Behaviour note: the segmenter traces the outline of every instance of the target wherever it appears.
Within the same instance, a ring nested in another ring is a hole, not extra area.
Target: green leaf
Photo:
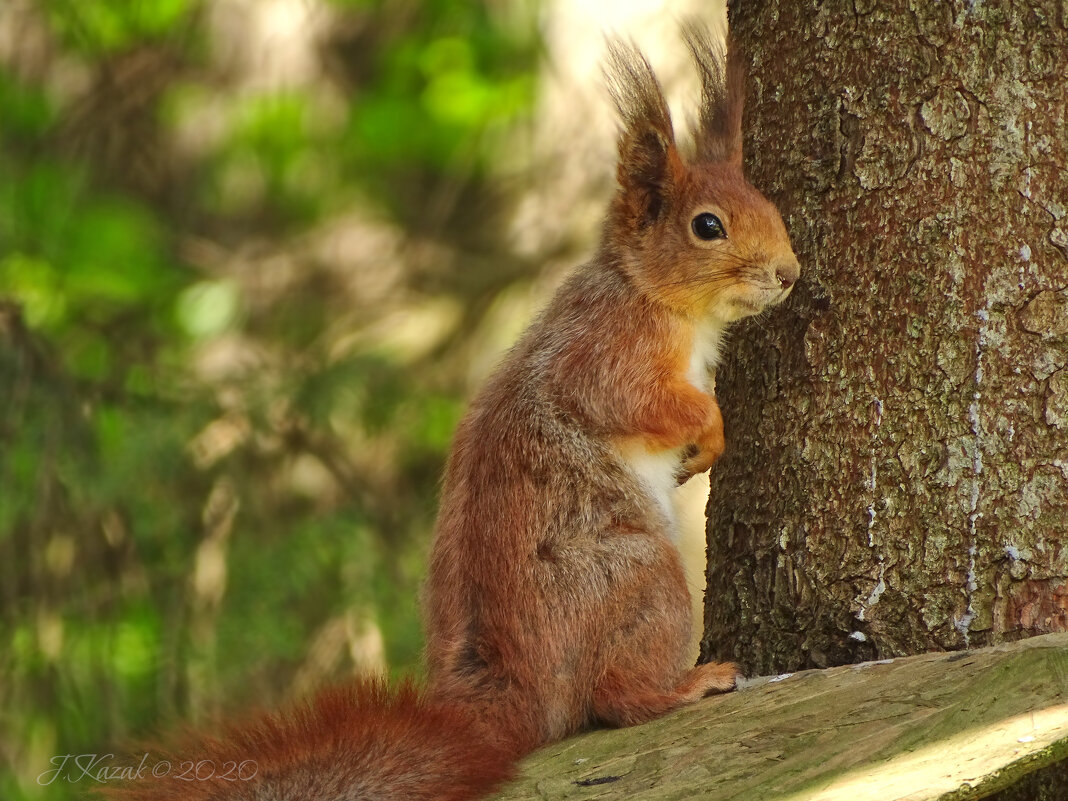
[[[232,328],[240,317],[240,296],[237,286],[231,281],[221,280],[199,282],[185,290],[178,296],[176,312],[179,323],[188,335],[194,339],[207,339],[218,335]]]

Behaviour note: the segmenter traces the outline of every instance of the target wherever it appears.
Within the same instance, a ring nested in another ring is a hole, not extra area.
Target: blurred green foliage
[[[416,672],[421,644],[417,596],[443,462],[467,387],[463,357],[476,337],[482,310],[529,268],[508,250],[497,225],[507,205],[495,164],[532,107],[538,50],[534,7],[481,0],[270,0],[9,0],[0,9],[0,144],[0,737],[0,798],[83,798],[86,783],[36,781],[55,755],[106,753],[183,719],[202,722],[223,710],[278,702],[361,669]],[[299,51],[303,73],[269,75],[278,34]],[[263,27],[284,11],[292,24]]]

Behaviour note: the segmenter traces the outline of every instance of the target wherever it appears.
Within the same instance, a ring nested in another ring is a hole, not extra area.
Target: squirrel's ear
[[[744,72],[737,47],[733,45],[726,31],[712,31],[694,20],[683,25],[683,36],[700,73],[702,92],[699,116],[695,138],[698,159],[705,161],[725,161],[742,167],[742,116],[744,97]]]
[[[615,41],[608,41],[609,52],[605,72],[609,90],[621,118],[622,128],[619,140],[619,160],[617,174],[626,215],[639,227],[645,227],[659,219],[669,199],[675,178],[681,167],[675,144],[670,115],[661,87],[646,58],[635,46]]]

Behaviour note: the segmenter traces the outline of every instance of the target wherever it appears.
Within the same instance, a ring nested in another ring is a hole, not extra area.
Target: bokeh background
[[[38,782],[56,754],[102,754],[183,720],[203,724],[230,710],[284,703],[330,681],[363,672],[418,676],[421,645],[418,596],[444,459],[464,403],[568,268],[590,255],[613,179],[615,129],[598,71],[605,32],[634,34],[677,98],[694,94],[676,32],[679,17],[694,10],[720,17],[723,4],[464,0],[0,0],[0,799],[84,798],[88,783]],[[690,492],[692,584],[700,588],[702,490]]]

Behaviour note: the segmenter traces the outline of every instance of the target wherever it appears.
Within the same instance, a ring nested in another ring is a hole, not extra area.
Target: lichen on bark
[[[727,432],[727,452],[713,470],[709,512],[709,567],[703,656],[736,659],[748,670],[762,673],[993,642],[1068,628],[1068,121],[1068,11],[1062,2],[832,2],[765,0],[732,5],[730,27],[750,66],[745,130],[748,177],[780,205],[803,267],[803,281],[782,310],[739,326],[717,384]]]

